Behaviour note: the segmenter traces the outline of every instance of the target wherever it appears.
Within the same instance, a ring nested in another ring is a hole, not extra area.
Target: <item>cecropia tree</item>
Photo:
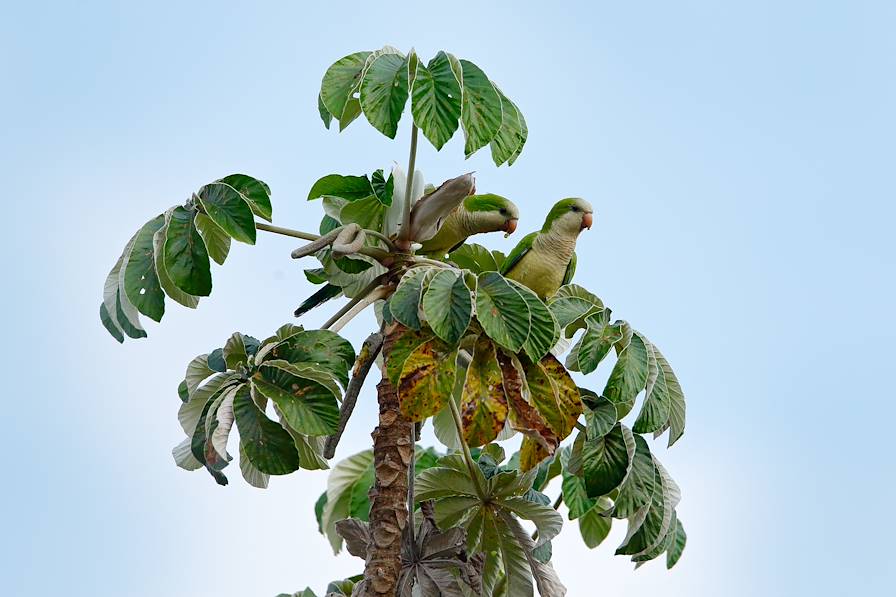
[[[496,165],[513,164],[526,144],[527,126],[519,109],[475,64],[441,51],[425,64],[415,53],[388,48],[354,53],[335,62],[324,75],[317,103],[324,125],[345,128],[362,114],[378,130],[392,139],[409,101],[412,120],[408,167],[362,175],[328,174],[315,182],[307,197],[324,207],[318,234],[273,226],[270,187],[254,177],[236,173],[203,185],[184,202],[151,219],[134,234],[106,280],[100,312],[102,323],[117,340],[146,337],[139,315],[161,321],[167,298],[192,309],[212,290],[210,260],[223,265],[233,240],[254,244],[258,230],[307,240],[291,257],[316,259],[320,264],[303,272],[310,283],[321,287],[296,309],[296,317],[342,296],[346,300],[319,330],[288,323],[263,340],[236,332],[220,347],[192,359],[178,390],[184,440],[172,450],[177,465],[188,470],[204,469],[222,486],[234,451],[243,477],[251,486],[267,488],[270,476],[330,468],[328,484],[315,509],[320,530],[336,553],[344,547],[364,562],[363,574],[330,584],[325,595],[412,596],[553,597],[567,594],[551,563],[551,541],[561,531],[564,510],[590,549],[606,539],[614,520],[627,520],[628,530],[618,551],[640,565],[665,553],[669,568],[680,558],[687,537],[676,513],[680,490],[652,451],[652,439],[667,433],[669,447],[684,433],[685,403],[679,382],[661,351],[627,321],[612,319],[610,309],[592,292],[572,283],[575,237],[592,221],[591,204],[581,199],[563,200],[552,209],[540,233],[528,236],[509,256],[468,242],[472,234],[516,229],[517,207],[497,194],[477,194],[472,174],[462,174],[434,188],[415,167],[419,132],[438,150],[460,129],[467,157],[488,145]],[[373,432],[373,448],[330,464],[364,382],[378,368],[379,421]],[[357,350],[338,332],[368,306],[375,310],[378,326]],[[569,373],[591,374],[613,352],[616,357],[602,392],[580,386]],[[420,428],[429,419],[443,448],[419,447]],[[519,433],[520,449],[508,457],[500,443]],[[566,241],[569,254],[560,260],[550,243]]]

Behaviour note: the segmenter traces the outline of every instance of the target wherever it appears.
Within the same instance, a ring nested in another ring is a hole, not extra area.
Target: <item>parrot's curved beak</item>
[[[586,228],[591,229],[593,222],[593,213],[588,212],[583,215],[581,229],[583,230]]]
[[[509,236],[514,233],[517,227],[518,223],[518,218],[511,218],[506,221],[503,229],[505,232],[505,238]]]

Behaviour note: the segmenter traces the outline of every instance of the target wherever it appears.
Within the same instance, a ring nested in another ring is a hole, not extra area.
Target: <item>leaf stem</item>
[[[405,203],[402,218],[402,222],[399,234],[399,239],[402,245],[409,245],[411,203],[411,193],[413,186],[413,182],[416,163],[417,142],[418,136],[418,129],[416,125],[412,123],[411,132],[411,137],[405,193]]]
[[[255,225],[257,229],[292,237],[310,241],[315,241],[321,236],[313,234],[281,227],[263,223],[264,222],[256,222]]]
[[[461,415],[453,397],[449,397],[448,403],[452,413],[452,416],[458,436],[458,440],[462,448],[462,452],[467,466],[476,488],[477,495],[483,502],[487,500],[487,496],[483,488],[480,483],[478,467],[473,459],[469,448],[463,436]]]
[[[385,298],[391,294],[392,289],[385,287],[379,287],[356,302],[352,305],[346,305],[349,307],[341,316],[334,320],[331,318],[332,324],[329,320],[323,327],[337,333],[356,316],[376,301]]]

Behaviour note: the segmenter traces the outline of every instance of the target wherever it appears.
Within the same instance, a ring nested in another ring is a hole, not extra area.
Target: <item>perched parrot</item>
[[[436,234],[431,238],[423,242],[419,253],[439,258],[457,248],[470,236],[475,234],[502,231],[508,235],[514,232],[517,226],[519,215],[517,206],[506,198],[493,194],[469,195],[446,219]]]
[[[549,212],[541,231],[531,233],[523,238],[507,257],[502,266],[501,274],[528,287],[543,299],[549,298],[563,285],[570,282],[574,274],[576,266],[575,248],[577,239],[581,231],[592,226],[593,220],[593,207],[582,198],[567,198],[556,203]]]

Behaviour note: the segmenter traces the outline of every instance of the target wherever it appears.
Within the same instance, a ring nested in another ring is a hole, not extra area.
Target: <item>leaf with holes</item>
[[[320,94],[320,101],[329,113],[342,123],[351,111],[351,102],[352,96],[359,84],[366,61],[371,52],[365,51],[351,54],[340,59],[330,66],[323,77]],[[360,113],[360,105],[357,109]]]
[[[124,273],[124,287],[127,298],[136,307],[139,312],[156,321],[160,321],[164,313],[164,293],[160,285],[155,266],[153,242],[153,236],[164,224],[164,215],[159,215],[148,222],[139,230],[134,240]]]

